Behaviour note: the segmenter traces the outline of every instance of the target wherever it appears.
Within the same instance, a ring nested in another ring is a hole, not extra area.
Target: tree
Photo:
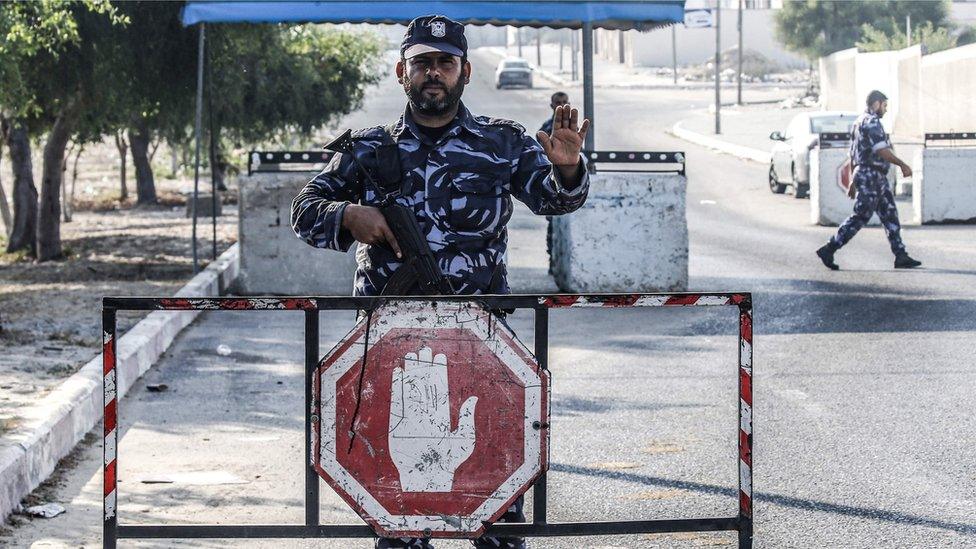
[[[868,52],[887,51],[905,48],[910,44],[903,29],[896,29],[890,34],[871,25],[865,25],[862,29],[862,39],[856,43],[860,51]],[[911,44],[921,44],[925,54],[932,53],[956,47],[958,38],[950,33],[949,29],[943,27],[937,28],[929,21],[921,25],[913,26]]]
[[[22,3],[10,2],[0,3],[0,83],[0,127],[3,139],[0,143],[8,145],[14,182],[13,191],[14,204],[13,229],[8,235],[7,252],[25,251],[31,256],[36,256],[36,242],[38,193],[34,183],[30,140],[32,127],[36,130],[42,109],[31,89],[24,71],[34,57],[42,53],[54,54],[66,44],[78,41],[76,26],[66,5],[49,2]]]
[[[183,2],[126,2],[119,4],[119,13],[127,18],[127,25],[113,27],[114,63],[121,81],[125,83],[120,108],[125,113],[123,123],[128,130],[129,143],[136,172],[137,203],[141,205],[155,204],[157,200],[154,177],[151,166],[150,143],[162,132],[179,133],[172,128],[185,128],[192,123],[196,79],[197,29],[184,27],[179,19]]]
[[[63,258],[60,231],[60,193],[63,175],[61,168],[68,140],[75,136],[78,143],[91,140],[110,132],[116,111],[114,104],[118,97],[115,87],[104,84],[113,80],[114,72],[110,56],[104,55],[113,25],[126,23],[108,3],[73,2],[66,5],[70,12],[78,37],[77,41],[66,44],[57,52],[42,52],[34,57],[21,70],[27,77],[31,90],[42,109],[41,120],[48,129],[43,155],[42,178],[39,196],[37,234],[37,261],[44,261]]]
[[[858,2],[840,2],[820,0],[791,0],[785,2],[782,9],[776,13],[776,34],[779,41],[790,50],[802,54],[812,60],[837,51],[853,47],[864,38],[864,26],[869,25],[889,36],[895,35],[896,30],[905,26],[906,17],[911,17],[912,26],[930,23],[936,28],[948,27],[948,7],[946,1],[924,2],[905,0],[866,0]]]
[[[229,25],[207,29],[210,52],[208,114],[204,121],[214,134],[216,147],[211,162],[219,183],[223,175],[225,145],[240,147],[244,144],[292,139],[298,136],[310,136],[312,131],[360,107],[366,86],[379,81],[379,61],[382,48],[380,40],[374,35],[308,25],[291,27],[260,25]]]

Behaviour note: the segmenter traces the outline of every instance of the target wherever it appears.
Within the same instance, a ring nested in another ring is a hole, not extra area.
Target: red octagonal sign
[[[508,327],[479,305],[471,303],[413,301],[386,303],[361,322],[322,359],[315,376],[315,415],[321,419],[313,424],[313,464],[323,478],[383,537],[478,537],[548,468],[548,375]]]

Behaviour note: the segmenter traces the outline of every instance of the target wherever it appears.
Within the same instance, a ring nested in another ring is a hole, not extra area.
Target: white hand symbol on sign
[[[466,399],[460,409],[457,429],[451,432],[451,425],[447,362],[445,354],[434,355],[430,347],[422,347],[418,353],[407,353],[404,358],[404,367],[394,369],[391,399],[389,442],[390,455],[399,473],[401,487],[404,492],[449,492],[452,488],[455,470],[473,453],[475,443],[475,407],[478,397],[472,396]]]

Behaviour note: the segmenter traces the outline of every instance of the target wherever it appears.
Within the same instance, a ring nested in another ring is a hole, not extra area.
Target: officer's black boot
[[[825,266],[832,270],[839,270],[839,266],[834,261],[834,255],[838,248],[831,239],[827,244],[816,250],[816,254],[821,260]]]
[[[894,268],[904,269],[917,267],[921,265],[921,262],[916,260],[912,258],[906,252],[902,252],[896,256],[894,263]]]

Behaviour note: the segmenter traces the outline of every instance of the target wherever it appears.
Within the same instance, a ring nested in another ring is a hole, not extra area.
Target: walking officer
[[[840,269],[834,260],[834,254],[853,238],[855,234],[869,222],[873,214],[877,213],[886,233],[892,251],[895,256],[894,268],[913,268],[922,264],[908,255],[900,234],[900,224],[893,194],[887,179],[887,174],[891,164],[899,166],[904,177],[912,176],[912,169],[895,155],[880,120],[887,110],[887,98],[881,91],[870,91],[866,101],[867,110],[858,117],[851,132],[850,158],[854,172],[851,185],[856,191],[853,214],[842,223],[837,232],[827,243],[816,251],[823,264],[832,270]]]
[[[291,223],[296,235],[313,247],[344,251],[358,241],[354,294],[364,296],[388,294],[388,287],[409,288],[401,293],[416,293],[409,284],[401,284],[397,274],[409,257],[405,239],[401,243],[384,214],[392,202],[419,228],[420,238],[412,238],[432,264],[451,290],[459,294],[501,294],[510,293],[504,261],[507,244],[507,224],[513,212],[513,197],[525,203],[537,215],[560,215],[579,209],[587,198],[588,178],[580,152],[590,121],[579,122],[578,111],[565,104],[555,110],[551,133],[531,136],[516,122],[473,115],[460,100],[471,73],[463,25],[442,16],[424,16],[411,21],[402,42],[395,74],[408,99],[403,114],[395,123],[354,131],[345,146],[346,153],[336,155],[322,172],[309,182],[292,202]],[[483,537],[473,541],[476,548],[519,549],[525,546],[523,539]],[[377,548],[429,548],[429,539],[377,539]],[[524,522],[521,497],[500,520]]]

